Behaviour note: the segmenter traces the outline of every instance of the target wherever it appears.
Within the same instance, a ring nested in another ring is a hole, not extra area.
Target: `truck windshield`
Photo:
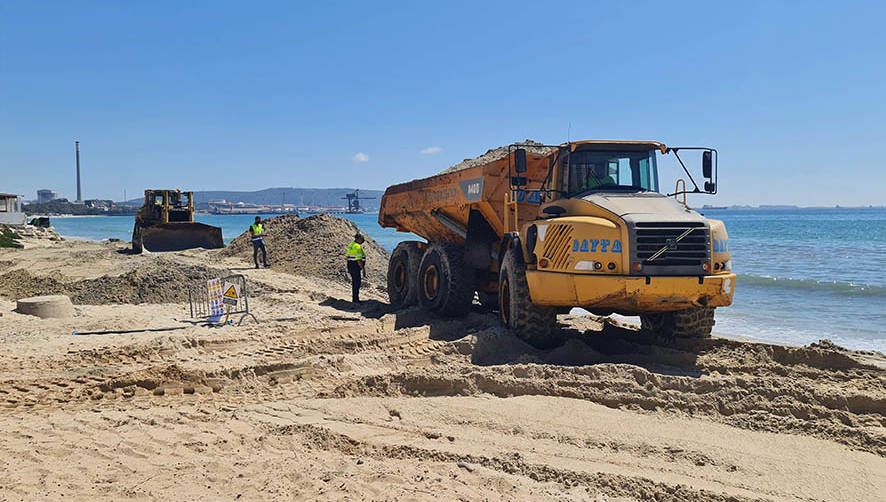
[[[633,190],[658,191],[658,179],[654,151],[575,151],[568,157],[569,167],[561,171],[568,177],[564,181],[569,197],[591,191],[616,191]],[[568,160],[561,157],[564,165]]]

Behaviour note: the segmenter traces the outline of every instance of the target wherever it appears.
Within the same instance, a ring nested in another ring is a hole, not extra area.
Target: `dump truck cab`
[[[539,188],[543,195],[536,219],[526,223],[518,231],[530,294],[535,304],[554,307],[579,306],[599,314],[639,315],[649,324],[673,324],[668,312],[714,308],[732,303],[734,281],[725,226],[721,222],[708,219],[685,205],[685,193],[716,193],[716,150],[701,148],[703,169],[704,188],[695,185],[693,190],[674,190],[675,194],[661,194],[657,155],[678,154],[681,149],[671,149],[658,142],[583,141],[559,146],[551,161],[549,176]],[[513,191],[526,190],[519,175],[523,170],[521,155],[516,154],[511,185]],[[682,203],[674,197],[684,195]]]

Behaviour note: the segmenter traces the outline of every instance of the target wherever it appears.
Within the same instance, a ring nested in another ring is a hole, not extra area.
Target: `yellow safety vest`
[[[253,224],[252,223],[251,228],[253,232],[252,240],[255,241],[259,240],[263,240],[263,228],[262,224]]]
[[[363,249],[362,245],[355,242],[352,242],[347,249],[347,257],[348,261],[365,260],[365,253]]]

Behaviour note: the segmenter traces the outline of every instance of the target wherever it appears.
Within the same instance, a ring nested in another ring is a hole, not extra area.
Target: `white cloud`
[[[369,156],[366,154],[362,152],[357,152],[353,157],[353,161],[362,163],[370,161],[369,160]]]
[[[438,146],[431,146],[420,151],[420,154],[425,155],[430,155],[440,153],[442,150],[442,148]]]

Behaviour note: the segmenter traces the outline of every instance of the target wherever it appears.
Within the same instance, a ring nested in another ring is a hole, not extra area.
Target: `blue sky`
[[[372,4],[365,2],[0,2],[0,189],[34,197],[37,188],[50,188],[74,198],[73,140],[81,140],[85,197],[119,199],[156,185],[194,189],[259,189],[273,186],[378,188],[429,175],[488,148],[527,138],[553,143],[571,139],[656,139],[671,145],[711,145],[720,150],[720,196],[699,198],[697,204],[792,203],[803,205],[886,204],[883,140],[886,135],[886,46],[881,28],[886,9],[878,3],[748,2],[577,2],[573,3],[423,2]],[[660,165],[668,185],[678,172],[667,160]]]

